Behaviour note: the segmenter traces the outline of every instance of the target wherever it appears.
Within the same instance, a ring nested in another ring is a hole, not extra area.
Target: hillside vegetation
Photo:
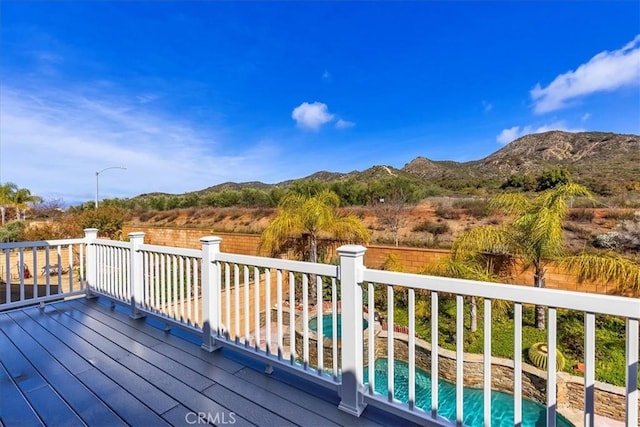
[[[384,198],[412,202],[428,197],[439,196],[487,196],[503,189],[529,191],[540,190],[540,180],[544,174],[562,174],[587,187],[600,197],[605,206],[630,207],[640,206],[640,136],[597,132],[575,133],[553,131],[521,137],[484,159],[462,163],[451,161],[434,161],[424,157],[418,157],[399,169],[379,164],[363,171],[353,171],[347,173],[320,171],[306,177],[273,184],[257,182],[234,183],[230,182],[178,195],[162,193],[144,194],[131,199],[117,201],[129,208],[164,210],[193,207],[275,207],[287,191],[305,194],[313,194],[324,189],[329,189],[339,195],[343,206],[370,205]]]

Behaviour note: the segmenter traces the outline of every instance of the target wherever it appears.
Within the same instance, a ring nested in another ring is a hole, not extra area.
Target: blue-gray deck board
[[[225,349],[211,354],[199,348],[199,336],[177,329],[168,334],[160,321],[152,319],[131,319],[123,306],[110,307],[108,301],[81,299],[47,304],[42,311],[35,307],[0,313],[0,424],[7,426],[40,425],[194,425],[195,413],[202,412],[222,423],[233,421],[234,425],[371,426],[412,424],[374,408],[367,408],[360,418],[353,417],[337,409],[338,399],[336,393],[277,369],[271,376],[263,373],[264,366],[235,352]]]

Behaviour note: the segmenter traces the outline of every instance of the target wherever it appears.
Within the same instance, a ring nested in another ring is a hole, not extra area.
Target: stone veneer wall
[[[595,389],[595,408],[596,414],[622,421],[625,419],[625,388],[604,383],[596,382]],[[557,376],[557,401],[560,408],[569,407],[579,410],[584,410],[584,379],[561,371]],[[524,398],[546,405],[546,372],[523,362],[522,383],[522,392]],[[492,357],[492,390],[513,393],[514,360]],[[464,353],[464,387],[483,388],[483,354]],[[456,355],[454,351],[440,348],[438,352],[438,361],[439,377],[453,383],[456,383]],[[416,337],[415,359],[417,367],[427,371],[431,370],[431,344]],[[396,360],[408,361],[408,335],[394,332],[394,356]],[[387,358],[387,351],[388,335],[387,331],[382,331],[376,336],[375,349],[375,358]],[[640,414],[640,401],[638,406]]]
[[[595,382],[595,408],[596,414],[624,422],[625,416],[625,388],[615,386],[605,383]],[[558,399],[559,405],[564,404],[570,407],[578,409],[583,409],[584,403],[584,381],[582,377],[573,376],[567,373],[558,373]],[[640,415],[640,401],[638,404],[638,412]],[[636,424],[640,426],[640,416]]]

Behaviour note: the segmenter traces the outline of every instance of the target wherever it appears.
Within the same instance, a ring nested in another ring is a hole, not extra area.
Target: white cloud
[[[502,130],[496,138],[497,142],[504,145],[508,144],[516,139],[526,135],[546,132],[554,130],[558,130],[570,132],[578,132],[585,131],[582,129],[574,129],[570,128],[562,121],[558,121],[551,123],[536,127],[529,125],[523,127],[519,126],[514,126],[510,128]]]
[[[586,63],[581,65],[576,69],[557,76],[549,85],[543,88],[539,82],[530,92],[534,105],[534,111],[539,114],[553,111],[567,107],[568,102],[597,92],[612,91],[627,86],[635,86],[640,85],[640,34],[619,50],[600,52]]]
[[[337,129],[345,129],[350,128],[355,126],[355,123],[350,121],[344,120],[340,118],[341,119],[338,119],[335,125]]]
[[[276,144],[260,140],[247,146],[228,144],[219,136],[224,134],[225,129],[211,130],[166,113],[152,112],[145,108],[139,108],[137,97],[91,92],[80,88],[66,89],[40,87],[36,90],[18,89],[2,85],[2,106],[0,113],[1,182],[9,181],[30,189],[33,193],[45,198],[61,198],[69,204],[92,200],[95,194],[95,172],[106,167],[123,165],[127,170],[114,170],[100,175],[100,198],[131,197],[144,193],[155,192],[180,193],[202,189],[219,182],[262,179],[266,171],[261,166],[276,167]],[[226,151],[225,146],[233,147],[233,154]]]
[[[330,82],[332,81],[332,77],[331,73],[327,70],[325,70],[322,75],[322,80],[326,82]]]
[[[492,104],[488,102],[483,100],[482,102],[483,110],[486,113],[490,112],[493,108],[493,106]]]
[[[586,113],[581,117],[581,121],[584,122],[588,120],[590,118],[591,114],[590,113]]]
[[[296,122],[299,127],[303,129],[315,131],[319,130],[321,126],[333,120],[335,116],[329,112],[326,104],[319,102],[310,103],[304,102],[292,110],[291,116]]]
[[[520,126],[514,126],[514,127],[502,130],[500,134],[496,138],[497,142],[503,144],[507,144],[521,136]]]

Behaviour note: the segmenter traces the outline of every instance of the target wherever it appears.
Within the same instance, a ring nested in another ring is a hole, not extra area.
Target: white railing
[[[416,292],[429,296],[431,317],[430,348],[439,348],[438,312],[440,295],[454,295],[456,300],[455,407],[455,422],[462,423],[464,419],[463,393],[465,384],[464,371],[465,297],[484,298],[484,336],[483,369],[484,419],[491,420],[492,365],[491,346],[492,302],[496,300],[510,301],[513,305],[514,333],[514,355],[522,355],[522,308],[527,305],[544,305],[547,310],[547,324],[548,366],[556,366],[557,332],[557,311],[562,308],[584,313],[585,374],[584,379],[584,425],[594,426],[595,410],[595,314],[602,314],[624,318],[626,323],[626,424],[636,426],[638,421],[638,320],[640,316],[640,300],[636,298],[626,298],[593,294],[461,280],[448,278],[362,269],[361,281],[367,285],[369,321],[373,321],[376,287],[382,285],[387,295],[387,307],[383,314],[388,320],[386,358],[394,361],[394,351],[397,346],[396,335],[407,335],[409,373],[405,382],[408,392],[408,405],[403,410],[437,420],[439,409],[438,381],[439,377],[439,352],[431,351],[431,400],[428,408],[417,408],[411,404],[416,401],[415,371],[416,367]],[[387,396],[375,392],[375,377],[369,369],[367,394],[364,401],[388,403],[393,406],[401,406],[394,395],[394,363],[388,362],[387,367]],[[522,425],[523,372],[522,358],[516,357],[513,364],[514,425]],[[548,369],[546,373],[546,425],[555,426],[558,406],[556,389],[557,379],[556,369]],[[396,333],[393,320],[396,293],[407,291],[408,328],[400,333]],[[369,366],[374,365],[373,354],[379,354],[374,347],[376,341],[369,336]],[[343,307],[347,304],[343,298]]]
[[[337,325],[338,307],[337,290],[338,266],[223,253],[219,249],[221,238],[203,238],[203,283],[208,283],[203,296],[204,348],[212,350],[222,345],[246,350],[251,354],[267,362],[269,368],[273,364],[292,370],[326,386],[338,388],[340,363],[338,356],[340,341],[337,337],[340,332]],[[323,331],[325,313],[330,313],[332,321],[330,338]],[[311,315],[315,318],[315,331],[310,330]],[[321,302],[314,305],[313,300]]]
[[[515,424],[523,423],[523,404],[532,371],[521,357],[498,366],[491,349],[492,305],[498,299],[510,303],[514,325],[513,351],[516,356],[522,354],[523,310],[535,305],[546,306],[547,324],[548,366],[555,367],[558,311],[573,310],[584,314],[584,377],[582,381],[584,424],[590,426],[595,424],[597,403],[595,319],[597,314],[623,318],[626,325],[626,385],[619,397],[627,426],[636,426],[638,419],[638,354],[640,299],[524,287],[374,270],[363,267],[365,247],[350,245],[339,247],[339,266],[224,253],[220,251],[221,238],[202,237],[200,250],[148,245],[143,243],[144,233],[131,233],[128,243],[97,239],[94,230],[88,230],[85,239],[49,243],[57,249],[76,244],[86,258],[87,291],[91,295],[100,295],[131,305],[131,317],[156,316],[167,323],[202,333],[204,350],[211,351],[228,346],[266,363],[267,371],[276,366],[339,391],[341,397],[340,408],[358,417],[369,403],[423,424],[444,425],[465,421],[464,389],[473,370],[464,351],[465,335],[465,310],[469,305],[468,298],[475,297],[484,306],[484,345],[479,378],[472,386],[483,390],[484,425],[490,424],[492,409],[492,391],[508,377]],[[558,375],[554,369],[540,371],[544,385],[540,391],[547,425],[555,425],[559,408]],[[439,306],[450,299],[455,301],[455,331],[445,331],[454,336],[455,351],[444,350],[440,344]],[[453,414],[445,414],[438,383],[443,377],[455,384]],[[431,381],[429,403],[418,404],[417,374],[418,370],[425,371]],[[418,306],[429,306],[430,333],[419,337],[416,323]],[[400,296],[408,322],[396,327],[397,301]],[[12,255],[24,258],[23,248],[47,246],[33,243],[11,246]],[[406,363],[406,374],[400,375],[396,362]],[[377,384],[376,371],[386,377],[385,383]]]
[[[92,240],[92,236],[86,238],[29,242],[5,243],[0,243],[0,310],[7,310],[22,307],[27,305],[43,303],[54,300],[84,294],[87,251],[87,242]]]
[[[129,275],[131,250],[130,243],[99,239],[92,241],[92,248],[95,252],[96,268],[96,277],[92,284],[92,291],[105,294],[122,302],[129,303],[131,293]]]
[[[201,251],[140,244],[136,254],[142,267],[142,295],[140,308],[197,330],[202,330],[202,316]]]

